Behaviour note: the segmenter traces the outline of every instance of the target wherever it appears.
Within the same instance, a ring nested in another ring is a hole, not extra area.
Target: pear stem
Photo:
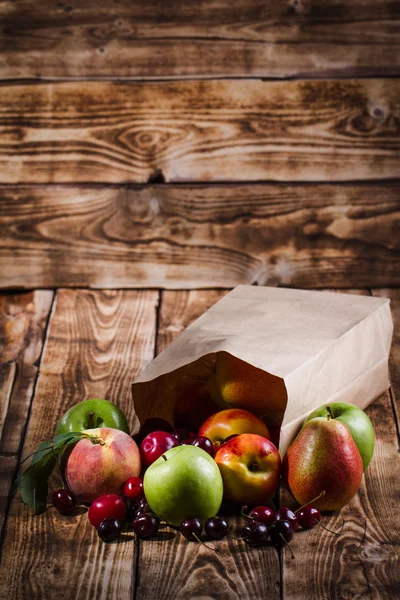
[[[192,536],[201,544],[208,549],[208,550],[213,551],[216,553],[218,553],[216,549],[215,549],[210,546],[209,546],[203,542],[202,541],[195,533],[192,533]]]
[[[307,506],[311,506],[314,502],[325,495],[325,490],[323,490],[319,495],[311,500],[305,504],[301,506],[294,511],[295,514],[300,511]]]
[[[294,559],[295,559],[294,553],[293,552],[291,548],[289,543],[287,542],[281,532],[280,534],[279,534],[285,544],[289,549],[291,553],[291,558]]]
[[[168,460],[166,456],[163,454],[161,455],[165,462],[166,461]]]
[[[327,419],[330,420],[331,418],[334,419],[334,415],[331,407],[329,406],[327,406],[328,416],[327,414]]]

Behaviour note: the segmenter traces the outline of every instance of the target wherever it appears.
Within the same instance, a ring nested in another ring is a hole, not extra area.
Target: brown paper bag
[[[282,416],[279,450],[283,455],[309,413],[323,403],[341,401],[351,402],[363,408],[389,387],[388,363],[393,327],[388,299],[336,293],[240,285],[230,292],[179,335],[142,373],[131,386],[137,419],[142,423],[149,417],[161,417],[173,424],[176,399],[184,388],[195,383],[204,384],[208,378],[218,352],[225,351],[280,379],[288,400]]]

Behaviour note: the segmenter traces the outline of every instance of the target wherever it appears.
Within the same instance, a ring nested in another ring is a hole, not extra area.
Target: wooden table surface
[[[62,517],[50,506],[44,515],[36,516],[16,497],[11,499],[10,489],[22,459],[34,450],[40,442],[50,438],[61,415],[77,402],[89,397],[104,397],[118,404],[132,423],[134,414],[130,390],[131,381],[177,334],[227,292],[219,290],[178,291],[58,289],[54,291],[42,290],[0,296],[3,354],[1,387],[0,506],[2,522],[2,559],[0,569],[0,597],[5,598],[51,598],[180,599],[207,598],[298,599],[351,598],[388,600],[400,596],[400,532],[399,507],[400,483],[399,431],[400,369],[400,295],[398,289],[366,289],[353,292],[390,297],[396,327],[392,350],[391,369],[392,387],[366,409],[376,431],[376,451],[358,493],[344,509],[324,517],[324,524],[337,531],[344,521],[342,533],[337,537],[319,528],[296,533],[292,543],[295,559],[285,550],[278,553],[271,547],[250,550],[244,543],[229,539],[213,544],[218,550],[217,555],[196,543],[189,543],[173,530],[164,529],[155,540],[139,541],[128,531],[114,544],[102,544],[87,518],[87,509],[79,508],[72,517]],[[52,476],[51,487],[57,485],[57,476]]]
[[[209,599],[389,600],[400,598],[399,439],[400,383],[400,219],[400,1],[394,0],[209,0],[0,0],[0,504],[1,538],[0,599],[204,600]],[[240,283],[318,289],[330,289],[391,297],[396,325],[391,362],[392,388],[367,408],[377,433],[376,454],[356,497],[339,513],[324,518],[331,529],[344,528],[339,538],[319,529],[297,533],[292,544],[296,559],[271,547],[251,550],[233,539],[218,543],[218,555],[165,529],[155,541],[139,542],[129,533],[113,544],[101,544],[83,509],[66,519],[51,509],[36,518],[10,491],[24,457],[52,435],[62,413],[84,398],[104,397],[119,404],[132,423],[134,415],[130,392],[131,381],[180,331],[230,289]]]

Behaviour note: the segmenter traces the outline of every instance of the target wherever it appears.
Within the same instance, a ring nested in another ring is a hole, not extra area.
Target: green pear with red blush
[[[333,419],[336,419],[342,422],[347,426],[360,453],[363,463],[363,470],[365,471],[369,464],[373,456],[375,439],[373,426],[369,418],[365,412],[358,407],[352,404],[344,402],[326,403],[314,410],[307,418],[305,422],[306,423],[317,417],[327,417],[330,411]]]
[[[298,503],[305,506],[321,494],[320,498],[312,503],[318,510],[329,511],[338,510],[347,504],[357,492],[361,482],[363,471],[363,463],[360,453],[348,427],[344,423],[328,414],[328,417],[316,417],[306,423],[287,451],[282,464],[283,477],[289,489]]]

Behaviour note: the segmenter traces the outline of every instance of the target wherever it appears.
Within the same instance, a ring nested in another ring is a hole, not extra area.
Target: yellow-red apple
[[[91,502],[103,494],[122,494],[125,481],[131,477],[138,477],[141,469],[140,454],[137,445],[129,435],[122,431],[109,428],[98,428],[84,431],[91,437],[82,439],[75,445],[66,460],[65,469],[65,475],[68,487],[77,497],[79,501]]]
[[[214,414],[207,419],[199,429],[199,436],[204,436],[210,439],[214,444],[219,445],[223,443],[225,439],[232,435],[237,434],[254,433],[269,439],[270,437],[268,429],[264,422],[253,414],[246,410],[234,408],[224,410]]]
[[[224,500],[232,503],[251,506],[264,505],[273,494],[278,486],[281,462],[279,453],[276,447],[267,438],[254,434],[242,434],[230,440],[221,446],[214,458],[221,472],[224,488]]]
[[[212,399],[222,408],[243,408],[249,410],[259,416],[267,419],[268,424],[278,425],[282,422],[287,402],[287,393],[283,379],[262,370],[224,351],[217,352],[215,366],[209,377],[208,388]]]

